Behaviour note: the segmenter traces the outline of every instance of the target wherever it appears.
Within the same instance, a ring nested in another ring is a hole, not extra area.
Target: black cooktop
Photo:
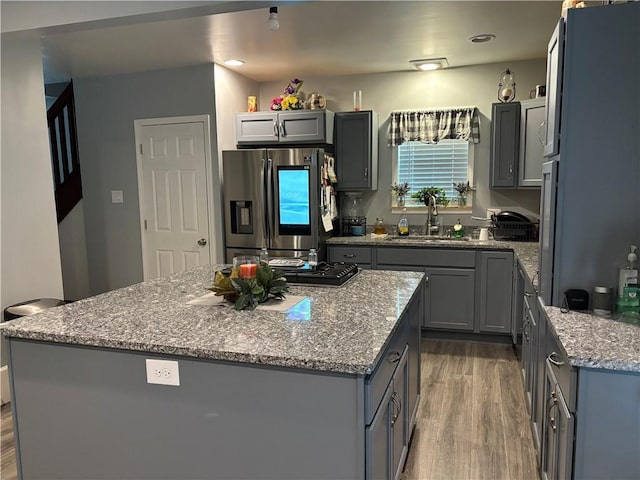
[[[283,269],[288,283],[305,284],[326,285],[331,286],[341,286],[359,272],[357,264],[340,262],[341,263],[330,263],[322,262],[314,269],[310,269],[307,263],[302,267],[294,269]]]

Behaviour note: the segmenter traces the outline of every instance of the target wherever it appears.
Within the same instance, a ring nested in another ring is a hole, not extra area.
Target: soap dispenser
[[[459,217],[457,221],[457,222],[453,227],[453,237],[460,238],[464,236],[464,229],[462,224],[461,223]]]
[[[624,293],[624,286],[637,285],[638,283],[638,269],[634,267],[637,260],[637,246],[631,244],[630,251],[627,256],[627,264],[626,268],[620,269],[619,274],[618,297],[622,297]]]

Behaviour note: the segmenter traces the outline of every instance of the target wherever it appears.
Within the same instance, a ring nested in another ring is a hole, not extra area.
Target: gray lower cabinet
[[[527,407],[531,415],[533,414],[533,401],[536,391],[538,340],[538,323],[537,306],[531,299],[531,297],[525,297],[523,304],[523,326],[522,349],[522,370],[526,396]]]
[[[370,269],[372,261],[372,248],[363,246],[338,246],[332,245],[327,247],[327,257],[329,262],[340,262],[357,263],[359,267]]]
[[[56,478],[72,479],[103,478],[300,478],[302,471],[304,478],[397,479],[403,466],[413,425],[411,415],[416,411],[420,392],[419,316],[424,292],[417,290],[373,372],[366,376],[214,360],[8,338],[16,421],[21,426],[15,442],[21,478],[25,480]],[[156,385],[145,382],[145,360],[149,358],[178,361],[181,386]],[[109,444],[109,455],[105,455],[104,445]]]
[[[573,441],[574,423],[574,418],[569,409],[561,388],[555,376],[549,359],[546,360],[544,392],[545,396],[544,409],[546,413],[545,424],[545,430],[542,445],[542,465],[541,472],[544,480],[567,480],[572,478]]]
[[[475,273],[473,269],[440,268],[430,268],[426,268],[427,277],[425,303],[425,315],[423,323],[424,327],[439,329],[473,331],[474,327],[475,299]]]
[[[373,420],[366,430],[367,448],[367,480],[398,479],[402,472],[408,449],[409,432],[408,415],[409,406],[407,389],[408,385],[408,347],[400,359],[393,377],[386,390],[381,404]]]
[[[521,342],[518,341],[522,334],[523,320],[523,307],[525,287],[525,281],[527,277],[526,273],[523,267],[516,258],[515,260],[514,269],[514,278],[512,304],[512,324],[511,328],[513,345],[521,345]]]
[[[479,276],[478,280],[479,302],[478,328],[480,332],[510,334],[512,326],[512,300],[513,278],[513,252],[487,251],[479,252]]]

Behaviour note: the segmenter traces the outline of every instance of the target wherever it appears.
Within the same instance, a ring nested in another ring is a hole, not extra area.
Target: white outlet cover
[[[156,384],[178,386],[180,385],[179,370],[178,362],[174,361],[153,359],[146,359],[146,367],[147,383]]]
[[[124,203],[123,198],[123,191],[121,190],[112,190],[111,193],[111,199],[112,203]]]

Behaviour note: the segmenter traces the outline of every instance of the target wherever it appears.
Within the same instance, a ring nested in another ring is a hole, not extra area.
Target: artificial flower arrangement
[[[391,185],[390,189],[395,196],[398,197],[405,197],[409,191],[410,189],[408,182],[405,182],[401,184],[395,183]]]
[[[458,183],[453,183],[454,188],[458,193],[460,196],[464,196],[471,192],[473,190],[471,189],[469,181],[465,183],[464,182]]]
[[[289,287],[284,276],[284,272],[280,270],[272,269],[268,264],[264,263],[255,267],[255,276],[249,277],[241,278],[241,271],[237,268],[233,268],[229,277],[220,271],[216,272],[213,286],[208,288],[217,296],[222,296],[226,300],[233,303],[236,310],[255,309],[260,303],[264,303],[271,298],[281,299],[285,298],[285,292],[289,292]]]
[[[299,95],[300,89],[304,81],[296,78],[289,82],[282,95],[279,96],[272,99],[270,107],[271,110],[298,110],[304,108],[303,102],[300,100]]]

